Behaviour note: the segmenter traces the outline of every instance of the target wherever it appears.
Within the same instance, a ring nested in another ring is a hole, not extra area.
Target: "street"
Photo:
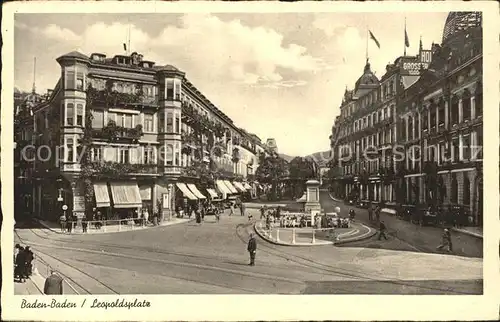
[[[265,293],[280,294],[482,294],[482,260],[445,254],[429,254],[417,252],[407,243],[392,239],[380,242],[371,240],[341,247],[330,246],[300,247],[275,246],[258,239],[257,267],[250,267],[246,244],[249,234],[254,229],[245,216],[223,216],[219,225],[209,216],[201,226],[191,223],[119,233],[92,235],[62,235],[43,228],[17,229],[15,241],[31,246],[40,259],[64,273],[80,294],[128,294],[132,293],[153,294],[189,294],[200,293],[223,294],[261,294]],[[322,196],[323,205],[334,206]]]
[[[386,224],[390,237],[388,241],[377,241],[377,235],[368,240],[360,241],[345,246],[348,247],[356,247],[379,248],[399,250],[408,250],[429,253],[443,253],[435,249],[441,242],[442,228],[427,226],[422,227],[386,214],[381,214],[380,218]],[[483,258],[483,246],[482,239],[463,234],[452,232],[453,248],[453,254],[461,256]],[[347,216],[350,209],[355,209],[356,215],[356,219],[366,224],[370,224],[368,217],[368,211],[365,209],[360,209],[337,202],[331,199],[327,191],[320,191],[320,201],[323,209],[327,212],[331,212],[336,206],[340,207],[342,216]]]

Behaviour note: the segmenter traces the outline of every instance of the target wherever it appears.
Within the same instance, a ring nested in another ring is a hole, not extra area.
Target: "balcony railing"
[[[166,174],[179,174],[179,176],[182,172],[183,167],[179,166],[167,165],[162,167],[163,169],[163,173]]]
[[[138,125],[133,128],[129,128],[118,126],[112,121],[110,121],[107,126],[101,129],[92,129],[92,137],[97,138],[113,141],[120,139],[138,140],[142,137],[143,133],[142,125]]]
[[[147,96],[142,93],[124,93],[116,91],[105,90],[101,90],[89,89],[87,93],[93,101],[103,103],[107,106],[111,106],[142,105],[146,105],[157,106],[158,102],[157,97],[153,96]]]
[[[92,175],[122,176],[132,174],[156,174],[158,171],[158,164],[137,164],[123,163],[103,161],[101,162],[94,162],[90,163],[89,168]]]

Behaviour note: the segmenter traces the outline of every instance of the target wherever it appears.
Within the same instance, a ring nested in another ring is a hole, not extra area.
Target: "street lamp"
[[[169,198],[168,203],[169,207],[169,221],[171,221],[172,213],[172,196],[173,186],[172,184],[168,184],[168,194]]]

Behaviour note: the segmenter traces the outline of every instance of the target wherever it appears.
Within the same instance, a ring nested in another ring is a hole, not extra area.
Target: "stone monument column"
[[[308,212],[320,212],[321,210],[321,206],[319,202],[319,189],[320,185],[319,181],[315,180],[310,180],[306,182],[306,198],[305,211]]]

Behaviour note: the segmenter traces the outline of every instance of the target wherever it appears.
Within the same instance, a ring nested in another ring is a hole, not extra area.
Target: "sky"
[[[340,113],[339,108],[346,85],[350,90],[361,75],[366,61],[367,29],[371,31],[380,43],[380,50],[371,39],[368,43],[368,54],[372,69],[379,78],[384,74],[386,65],[403,54],[405,17],[410,44],[406,54],[417,55],[420,36],[425,50],[434,42],[440,44],[447,13],[264,13],[106,14],[16,14],[14,35],[15,49],[15,86],[21,90],[32,90],[34,59],[36,56],[36,92],[43,92],[54,87],[59,77],[60,68],[55,59],[66,53],[77,50],[87,55],[97,51],[111,56],[124,53],[123,46],[130,28],[130,49],[144,55],[144,59],[154,61],[159,65],[171,64],[184,71],[188,79],[215,105],[233,120],[238,126],[258,135],[264,143],[267,138],[275,138],[280,153],[296,156],[302,156],[329,149],[329,137],[335,117]]]

